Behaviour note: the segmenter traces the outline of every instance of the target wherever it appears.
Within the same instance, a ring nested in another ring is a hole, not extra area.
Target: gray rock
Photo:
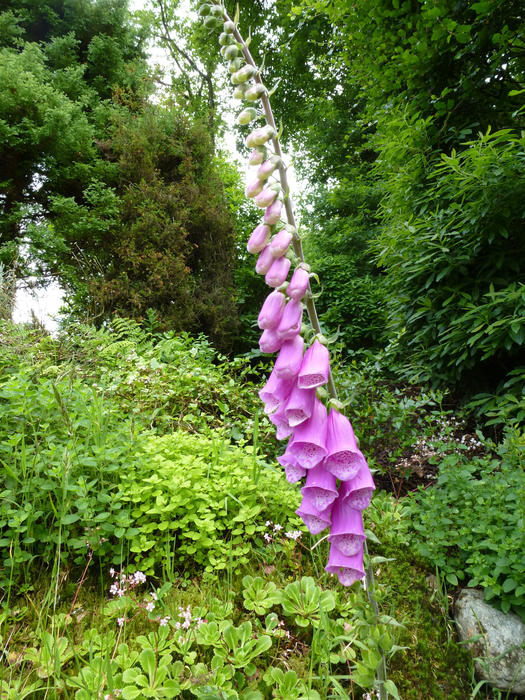
[[[460,639],[465,642],[474,637],[474,642],[467,645],[475,660],[475,666],[478,677],[485,680],[495,688],[512,691],[517,694],[525,694],[525,625],[516,614],[506,614],[493,608],[484,601],[482,592],[475,589],[462,589],[455,606],[455,617],[459,632]]]

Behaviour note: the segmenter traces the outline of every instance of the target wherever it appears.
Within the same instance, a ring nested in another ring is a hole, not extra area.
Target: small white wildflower
[[[269,533],[265,533],[264,535],[264,539],[268,542],[271,542],[272,538],[270,534]]]
[[[283,526],[277,523],[275,524],[274,525],[274,531],[278,532],[282,530],[283,528]]]
[[[150,602],[146,604],[145,609],[149,612],[153,612],[155,606],[154,602]]]
[[[171,617],[167,616],[163,618],[160,618],[159,623],[160,626],[166,626],[170,618]]]
[[[117,623],[119,627],[122,627],[125,621],[125,618],[123,617],[121,617],[117,619]]]

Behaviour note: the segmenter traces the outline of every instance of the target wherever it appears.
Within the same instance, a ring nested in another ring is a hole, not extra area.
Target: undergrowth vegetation
[[[4,323],[0,328],[0,457],[2,476],[0,505],[1,585],[0,640],[3,651],[0,679],[2,698],[135,698],[144,697],[251,698],[359,698],[373,692],[375,673],[384,653],[390,668],[387,689],[391,697],[420,698],[421,685],[429,689],[428,697],[468,698],[470,685],[467,657],[459,648],[447,617],[451,590],[462,580],[479,586],[504,609],[523,613],[524,581],[520,560],[524,489],[522,438],[515,430],[498,449],[451,412],[447,396],[418,387],[393,386],[376,365],[362,361],[336,367],[343,398],[349,401],[357,433],[375,471],[378,490],[365,523],[380,610],[377,618],[363,588],[341,589],[323,569],[329,542],[311,537],[295,513],[301,494],[286,482],[273,456],[278,449],[266,417],[257,413],[256,390],[261,381],[256,363],[242,358],[227,362],[202,338],[160,332],[117,318],[109,330],[76,325],[56,339],[39,330]],[[427,582],[437,570],[438,591]]]

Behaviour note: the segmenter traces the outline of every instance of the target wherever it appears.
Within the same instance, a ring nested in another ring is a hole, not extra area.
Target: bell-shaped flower
[[[280,219],[282,210],[282,202],[279,200],[275,200],[271,205],[266,208],[265,213],[263,219],[266,224],[270,225],[274,225],[278,223]]]
[[[279,165],[281,161],[280,157],[276,155],[273,155],[260,166],[257,171],[257,178],[264,181],[267,180]]]
[[[277,335],[284,341],[292,339],[299,334],[301,330],[303,310],[302,303],[298,301],[291,300],[287,302],[279,322],[277,329]]]
[[[301,335],[294,335],[294,337],[284,342],[275,363],[274,370],[279,377],[285,379],[295,379],[299,371],[302,362],[304,341]]]
[[[348,419],[336,410],[332,408],[329,415],[327,423],[327,436],[326,441],[327,453],[324,465],[327,470],[343,481],[346,481],[355,477],[362,466],[366,466],[366,462],[358,447],[352,427]]]
[[[275,288],[281,286],[286,280],[291,264],[289,259],[285,257],[274,259],[266,274],[265,279],[267,285]]]
[[[268,414],[273,412],[282,404],[286,402],[294,385],[294,381],[279,378],[273,369],[265,385],[259,392],[259,397],[265,405],[264,412]]]
[[[325,470],[321,463],[315,467],[308,470],[305,485],[301,490],[303,496],[308,495],[311,502],[319,511],[323,511],[334,503],[338,497],[336,478],[330,473]],[[333,522],[333,511],[332,513],[332,524]]]
[[[253,198],[259,195],[263,190],[263,184],[260,180],[256,179],[248,184],[245,190],[245,196],[248,198]]]
[[[304,297],[309,284],[309,274],[307,270],[300,266],[295,269],[286,291],[289,297],[293,299],[300,300]]]
[[[318,534],[330,525],[330,516],[331,508],[330,506],[323,511],[319,511],[314,505],[308,494],[303,495],[300,507],[295,511],[297,515],[299,515],[311,533],[315,535]]]
[[[355,477],[347,481],[341,482],[340,489],[341,495],[348,506],[354,509],[361,511],[369,506],[375,486],[371,472],[367,465],[363,464],[360,468]]]
[[[260,253],[268,244],[271,233],[270,227],[264,224],[259,224],[253,231],[247,243],[247,251],[253,254]]]
[[[312,414],[316,397],[316,393],[315,389],[302,389],[295,385],[292,390],[286,404],[285,411],[286,417],[289,423],[293,427],[297,426],[308,420]],[[275,370],[278,365],[276,362]]]
[[[264,147],[260,147],[260,149],[255,149],[250,153],[249,160],[249,165],[258,165],[262,164],[265,158],[265,151]]]
[[[277,352],[281,349],[282,343],[283,341],[280,339],[275,330],[269,329],[265,329],[261,335],[259,341],[259,345],[261,352],[271,354]]]
[[[323,385],[327,383],[329,375],[329,350],[316,339],[313,344],[309,347],[305,353],[302,365],[298,377],[298,386],[301,388],[315,388]]]
[[[277,457],[278,462],[284,467],[287,481],[292,484],[297,482],[305,476],[306,470],[298,465],[297,461],[286,451],[283,455]]]
[[[347,505],[341,492],[339,497],[333,505],[332,512],[332,521],[329,541],[341,551],[345,556],[353,556],[363,549],[363,543],[366,538],[364,532],[362,515],[360,511],[354,509]]]
[[[328,564],[324,569],[329,573],[336,574],[341,584],[345,586],[350,586],[357,581],[364,577],[365,574],[363,566],[363,549],[351,556],[346,556],[336,547],[332,543],[329,553]]]
[[[258,316],[258,326],[262,329],[276,329],[279,325],[286,303],[286,296],[281,292],[275,290],[269,294],[265,300]]]
[[[292,234],[288,230],[284,229],[276,234],[272,239],[270,243],[270,249],[275,258],[280,257],[286,253],[292,241]]]
[[[278,191],[272,187],[265,187],[262,191],[257,194],[255,198],[255,203],[258,207],[262,208],[266,208],[274,202],[277,197]]]
[[[266,246],[260,253],[256,263],[255,270],[257,274],[266,274],[275,261],[268,246]]]
[[[310,469],[314,467],[322,461],[326,454],[326,438],[327,412],[323,403],[315,397],[313,407],[312,414],[310,418],[296,427],[294,433],[294,439],[290,447],[291,454],[296,458],[298,463],[305,469]]]
[[[282,440],[287,438],[291,436],[293,431],[292,427],[290,427],[286,419],[284,411],[284,405],[281,404],[278,408],[273,414],[269,415],[269,420],[275,425],[277,429],[276,436],[277,440]]]

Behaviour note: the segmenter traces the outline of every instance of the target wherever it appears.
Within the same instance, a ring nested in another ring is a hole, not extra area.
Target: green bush
[[[414,544],[419,554],[441,569],[449,583],[456,586],[459,581],[469,586],[482,586],[486,599],[495,602],[506,612],[512,609],[525,619],[525,571],[523,557],[525,549],[525,442],[522,434],[515,432],[508,435],[506,440],[498,449],[499,459],[489,457],[469,459],[456,454],[447,455],[441,458],[438,480],[434,488],[421,489],[412,497],[409,509],[415,531]]]
[[[400,335],[390,350],[404,376],[420,381],[458,387],[463,395],[484,392],[493,393],[520,363],[525,335],[525,288],[520,281],[525,250],[522,235],[525,161],[522,137],[509,130],[487,133],[465,145],[460,153],[443,154],[439,161],[430,155],[427,136],[429,125],[420,118],[409,120],[398,118],[382,142],[383,154],[377,163],[391,169],[384,205],[385,224],[377,243],[377,249],[390,286],[389,312],[392,329]]]

